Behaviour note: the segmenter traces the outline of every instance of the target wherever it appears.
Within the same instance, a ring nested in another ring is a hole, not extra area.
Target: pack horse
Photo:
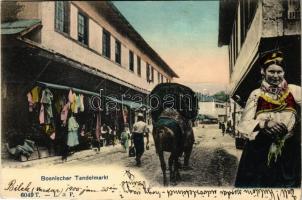
[[[153,132],[152,132],[155,144],[156,152],[158,154],[163,175],[163,184],[167,186],[166,168],[166,164],[164,156],[164,152],[170,152],[170,156],[168,160],[170,175],[170,183],[174,185],[182,179],[179,172],[180,166],[179,158],[184,154],[184,162],[183,164],[184,168],[189,167],[189,161],[194,142],[194,135],[192,125],[192,123],[196,118],[198,110],[198,102],[194,92],[188,87],[175,83],[163,83],[155,87],[150,94],[150,101],[152,108],[151,112],[153,123]]]

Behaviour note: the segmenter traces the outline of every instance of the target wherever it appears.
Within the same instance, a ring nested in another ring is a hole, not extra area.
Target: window
[[[55,29],[58,31],[63,32],[69,34],[69,30],[70,20],[69,21],[70,13],[69,4],[68,2],[60,1],[56,1],[55,4]]]
[[[257,6],[258,1],[252,0],[240,0],[240,28],[241,42],[240,40],[241,45],[242,45],[246,37],[247,32],[253,19],[256,12]]]
[[[300,1],[294,0],[288,0],[287,3],[288,4],[284,6],[287,11],[287,19],[291,20],[295,20],[300,19]]]
[[[88,18],[84,15],[82,13],[78,13],[78,41],[84,44],[88,45]]]
[[[129,54],[129,69],[132,71],[134,71],[134,55],[132,51],[130,49]]]
[[[103,30],[102,45],[102,53],[105,57],[110,58],[111,54],[110,49],[111,51],[110,42],[110,33],[104,29]]]
[[[158,79],[158,83],[160,83],[160,74],[161,76],[160,72],[157,73]]]
[[[121,44],[117,39],[115,42],[115,62],[121,64]]]
[[[154,69],[151,65],[151,82],[154,82]]]
[[[147,82],[150,82],[150,67],[148,63],[146,63],[146,78]]]
[[[140,77],[141,75],[141,59],[138,55],[137,57],[137,73]]]

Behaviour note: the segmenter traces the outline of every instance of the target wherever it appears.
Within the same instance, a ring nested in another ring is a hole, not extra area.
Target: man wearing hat
[[[253,90],[248,99],[240,122],[238,126],[238,131],[242,133],[248,140],[243,150],[238,169],[235,185],[237,187],[300,187],[301,181],[301,174],[300,132],[300,121],[301,87],[296,85],[288,84],[284,78],[285,68],[282,51],[271,51],[263,55],[260,60],[261,66],[261,74],[263,78],[260,88]]]
[[[141,156],[143,155],[144,151],[144,136],[146,133],[147,143],[148,146],[149,142],[149,130],[146,123],[144,121],[144,116],[142,113],[138,113],[137,117],[138,117],[137,121],[133,126],[131,141],[131,146],[133,146],[133,143],[136,151],[136,164],[137,166],[141,166]]]

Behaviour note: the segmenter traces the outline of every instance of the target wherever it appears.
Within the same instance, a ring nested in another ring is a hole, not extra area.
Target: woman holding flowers
[[[283,55],[281,51],[273,51],[265,54],[261,59],[261,72],[263,79],[260,88],[253,91],[248,98],[242,117],[241,121],[238,126],[238,131],[244,134],[248,139],[242,154],[237,173],[235,184],[236,187],[300,187],[301,177],[300,128],[300,114],[301,92],[301,87],[296,85],[288,84],[284,78],[284,67]]]

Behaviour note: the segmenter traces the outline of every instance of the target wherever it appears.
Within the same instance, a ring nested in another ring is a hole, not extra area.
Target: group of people
[[[225,133],[230,134],[232,134],[233,131],[232,128],[230,121],[229,120],[226,124],[223,122],[219,122],[219,129],[221,129],[222,133],[223,137]]]
[[[141,158],[143,154],[145,149],[145,144],[144,139],[146,136],[146,147],[148,150],[149,140],[149,129],[147,125],[144,121],[144,117],[142,113],[138,114],[137,122],[133,124],[133,127],[131,132],[130,133],[129,125],[125,123],[124,130],[121,134],[121,143],[123,147],[125,152],[129,152],[129,142],[130,144],[130,148],[135,148],[135,158],[136,164],[137,166],[141,166]]]
[[[111,127],[109,126],[105,123],[104,122],[101,128],[101,135],[100,139],[103,139],[103,145],[106,146],[111,145],[115,145],[117,137],[116,128],[115,126]]]

